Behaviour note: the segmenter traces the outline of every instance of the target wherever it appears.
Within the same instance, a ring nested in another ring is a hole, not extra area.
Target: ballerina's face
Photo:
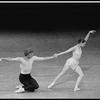
[[[85,46],[86,42],[82,43],[80,43],[80,46],[83,47]]]

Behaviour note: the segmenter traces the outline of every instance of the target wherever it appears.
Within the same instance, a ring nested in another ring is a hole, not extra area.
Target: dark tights
[[[32,75],[28,74],[20,74],[19,79],[22,84],[23,84],[23,89],[24,87],[25,91],[33,92],[34,90],[39,88],[39,86],[35,79],[30,76]]]

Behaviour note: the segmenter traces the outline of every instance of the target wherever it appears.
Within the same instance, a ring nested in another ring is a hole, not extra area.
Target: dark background
[[[74,30],[84,29],[88,29],[88,30],[92,28],[94,29],[98,29],[100,25],[100,20],[99,22],[100,16],[100,4],[98,3],[10,3],[1,3],[0,6],[0,29],[3,30],[13,30],[33,31],[31,32],[38,31],[48,31],[65,30],[63,29],[67,30],[76,29]]]
[[[100,49],[99,47],[100,43],[100,33],[99,35],[100,29],[100,3],[0,3],[0,51],[3,52],[10,52],[14,51],[18,52],[22,51],[23,52],[26,48],[31,47],[35,52],[39,52],[36,55],[40,54],[40,52],[47,52],[46,56],[47,54],[48,56],[48,52],[53,53],[49,55],[51,55],[55,53],[56,52],[61,52],[77,44],[77,40],[80,38],[84,38],[88,32],[89,31],[93,29],[97,31],[95,35],[91,35],[88,43],[84,49],[89,51],[94,50],[99,51]]]

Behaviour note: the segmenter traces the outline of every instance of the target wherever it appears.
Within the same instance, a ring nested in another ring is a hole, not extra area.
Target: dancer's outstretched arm
[[[96,31],[95,30],[91,30],[91,32],[90,30],[84,39],[86,41],[87,41],[91,33],[94,34]]]
[[[77,47],[75,46],[63,52],[56,54],[58,57],[58,55],[62,55],[66,53],[68,53],[72,51]]]
[[[48,60],[53,58],[57,58],[56,57],[55,53],[53,56],[47,57],[40,57],[34,56],[34,58],[32,59],[39,60]]]
[[[19,61],[20,59],[20,57],[12,58],[8,57],[6,58],[0,58],[0,61],[4,60],[9,61]]]

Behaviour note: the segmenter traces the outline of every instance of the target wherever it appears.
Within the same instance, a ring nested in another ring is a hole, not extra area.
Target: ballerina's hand
[[[0,58],[0,61],[2,61],[2,58]]]
[[[92,30],[88,32],[94,34],[96,31],[95,30]]]

